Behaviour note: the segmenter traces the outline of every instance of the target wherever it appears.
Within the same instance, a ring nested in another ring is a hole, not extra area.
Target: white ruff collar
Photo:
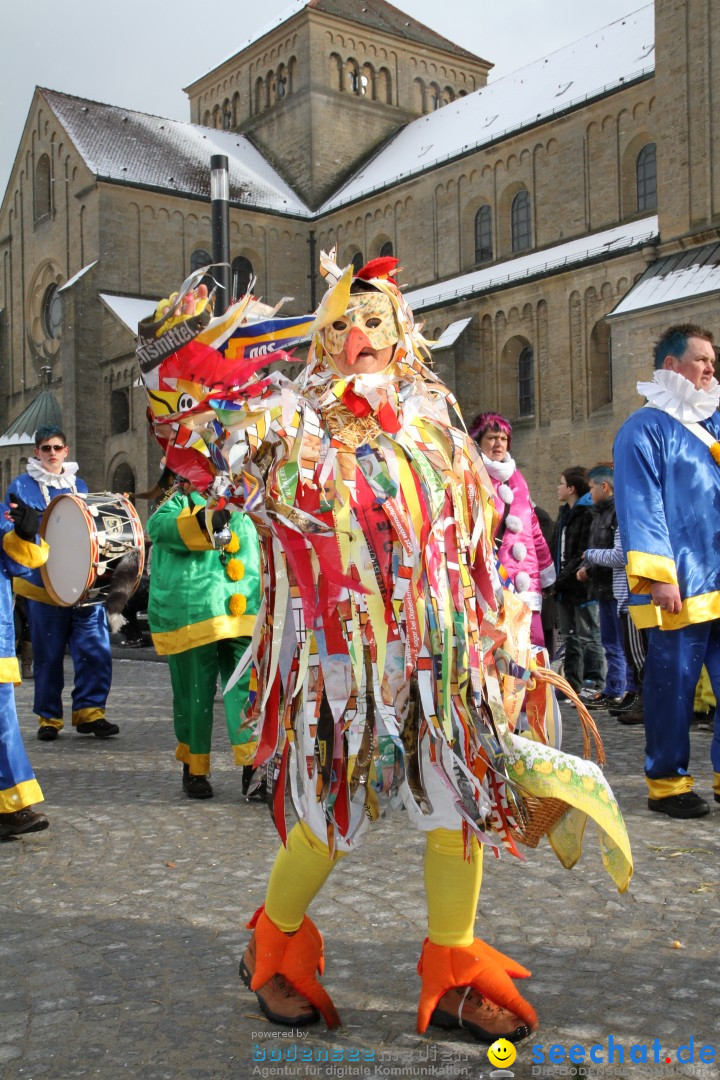
[[[38,460],[33,457],[27,460],[26,469],[27,473],[40,484],[44,485],[49,488],[70,488],[75,489],[76,483],[76,474],[79,467],[77,462],[66,461],[60,474],[51,473],[42,467]]]
[[[720,404],[720,385],[714,377],[708,390],[697,389],[690,381],[679,373],[666,369],[659,369],[654,371],[653,382],[638,382],[637,387],[638,392],[647,398],[647,404],[665,412],[682,423],[691,423],[708,419],[717,409]]]
[[[502,461],[498,461],[488,458],[485,454],[481,452],[483,461],[488,472],[492,479],[505,483],[512,476],[516,469],[516,465],[514,460],[508,453]]]

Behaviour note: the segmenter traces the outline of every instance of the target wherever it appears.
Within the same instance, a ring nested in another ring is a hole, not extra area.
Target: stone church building
[[[255,294],[270,302],[289,295],[286,314],[311,311],[322,296],[318,254],[336,244],[341,265],[391,253],[398,256],[411,304],[435,340],[434,365],[456,392],[468,423],[481,408],[502,411],[514,424],[513,452],[538,501],[554,513],[557,476],[565,466],[608,460],[616,428],[641,402],[634,385],[651,372],[651,342],[671,321],[698,321],[720,334],[720,5],[701,0],[659,0],[495,82],[487,80],[492,65],[381,0],[295,0],[274,22],[187,89],[191,120],[185,124],[37,87],[0,212],[0,460],[3,488],[28,454],[39,417],[59,415],[91,490],[144,490],[157,477],[159,452],[147,434],[143,390],[137,386],[132,327],[192,269],[211,261],[210,156],[222,152],[230,161],[230,236],[234,295],[256,277]]]

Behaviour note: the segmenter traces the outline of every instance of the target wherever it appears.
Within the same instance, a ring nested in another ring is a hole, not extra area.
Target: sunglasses
[[[43,444],[39,446],[39,450],[46,453],[53,452],[59,452],[67,447],[61,444]]]

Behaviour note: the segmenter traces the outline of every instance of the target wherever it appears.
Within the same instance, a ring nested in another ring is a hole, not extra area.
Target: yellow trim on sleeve
[[[13,589],[14,593],[35,601],[53,606],[57,606],[43,587],[38,586],[23,578],[13,578]]]
[[[7,555],[22,566],[31,569],[37,569],[47,561],[49,553],[49,548],[46,542],[41,539],[40,544],[23,539],[13,530],[6,533],[3,537],[3,547]]]
[[[11,683],[17,685],[21,683],[20,671],[17,657],[0,657],[0,683],[3,684]]]
[[[0,813],[13,813],[19,810],[27,808],[45,800],[39,784],[35,778],[21,782],[13,787],[0,791]]]
[[[678,581],[676,565],[674,560],[665,556],[655,555],[637,551],[628,551],[626,569],[630,592],[637,594],[646,594],[650,592],[651,582],[657,582],[677,585]]]
[[[681,611],[676,614],[669,614],[653,604],[629,604],[629,612],[636,626],[641,629],[658,628],[665,630],[675,630],[687,626],[711,621],[720,618],[720,591],[687,598],[683,603]]]
[[[191,510],[185,506],[176,519],[178,531],[183,542],[190,551],[205,551],[212,550],[213,546],[208,536],[202,528],[198,519],[199,513],[204,512],[205,507],[195,507]]]
[[[160,655],[176,654],[220,640],[243,636],[252,637],[257,614],[247,614],[236,617],[227,615],[217,616],[207,620],[170,631],[152,634],[155,650]]]

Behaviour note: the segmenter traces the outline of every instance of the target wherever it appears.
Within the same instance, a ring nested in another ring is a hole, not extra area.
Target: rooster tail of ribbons
[[[309,335],[314,315],[283,317],[277,314],[283,301],[271,308],[248,292],[218,317],[213,317],[214,290],[209,292],[203,281],[211,268],[203,267],[186,278],[177,291],[159,302],[154,314],[139,323],[136,353],[147,395],[149,424],[165,455],[168,468],[188,479],[199,492],[217,494],[223,487],[234,497],[234,473],[243,494],[257,485],[242,482],[242,469],[234,468],[233,449],[238,440],[230,430],[242,422],[251,402],[253,414],[261,416],[271,406],[280,406],[288,380],[277,372],[263,375],[260,370],[275,360],[297,361],[289,350]]]

